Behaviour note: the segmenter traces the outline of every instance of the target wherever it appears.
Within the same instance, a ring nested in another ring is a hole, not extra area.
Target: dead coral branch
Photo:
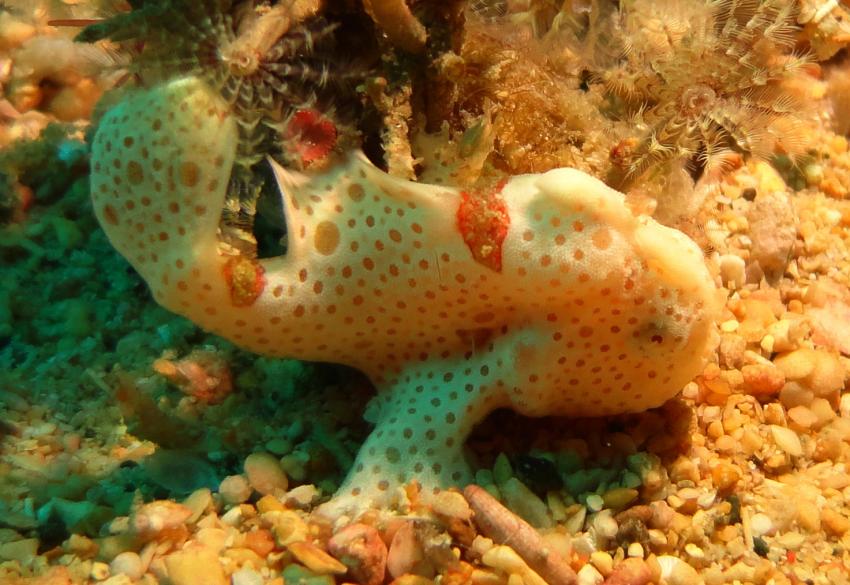
[[[464,490],[464,495],[475,513],[474,521],[483,534],[499,544],[509,544],[525,561],[528,565],[551,585],[572,585],[577,582],[577,575],[567,562],[556,552],[551,549],[536,530],[501,504],[484,489],[476,485],[469,485]]]
[[[419,54],[424,51],[427,35],[425,28],[412,13],[404,0],[363,0],[364,8],[380,29],[384,31],[393,45],[410,53]]]

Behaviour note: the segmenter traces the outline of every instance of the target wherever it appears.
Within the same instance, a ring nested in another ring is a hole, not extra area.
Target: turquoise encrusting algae
[[[850,452],[850,344],[850,154],[847,141],[848,9],[841,2],[760,0],[369,2],[172,0],[119,7],[10,3],[0,13],[0,121],[0,583],[322,584],[783,583],[847,582],[850,529],[846,467]]]

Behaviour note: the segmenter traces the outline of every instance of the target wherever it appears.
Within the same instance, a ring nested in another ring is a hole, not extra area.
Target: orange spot
[[[230,291],[231,301],[234,306],[241,307],[251,306],[261,294],[266,284],[263,266],[255,260],[239,256],[230,258],[226,263],[223,269],[224,277]]]
[[[338,228],[333,222],[327,221],[322,221],[317,226],[314,235],[314,246],[320,254],[327,256],[331,255],[339,245],[340,237],[340,233]]]
[[[356,183],[352,183],[348,188],[348,195],[353,201],[358,202],[364,198],[365,194],[365,190],[360,184]]]
[[[103,213],[104,219],[108,224],[113,225],[118,225],[119,221],[117,212],[112,205],[106,204],[103,208]]]
[[[191,161],[189,162],[185,162],[180,165],[179,172],[181,184],[187,187],[194,187],[198,182],[200,175],[200,170],[197,164]]]
[[[473,320],[477,323],[483,324],[492,321],[495,317],[494,313],[490,312],[483,312],[474,316]]]
[[[597,249],[604,250],[610,247],[612,240],[609,228],[603,227],[596,230],[593,234],[591,238],[593,244]]]

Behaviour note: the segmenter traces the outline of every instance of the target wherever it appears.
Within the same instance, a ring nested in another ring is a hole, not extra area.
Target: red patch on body
[[[255,260],[237,256],[229,259],[223,269],[223,274],[229,289],[232,303],[237,307],[246,307],[252,305],[262,292],[266,283],[263,266]]]
[[[462,192],[460,205],[457,212],[458,229],[476,261],[498,272],[502,270],[502,246],[510,224],[510,220],[507,210],[507,206],[500,193],[508,180],[502,180],[492,191],[483,193],[477,192]]]
[[[327,156],[335,146],[337,138],[337,129],[333,122],[318,111],[313,109],[304,109],[295,112],[287,125],[284,138],[291,143],[289,147],[300,159],[303,165],[307,166]]]

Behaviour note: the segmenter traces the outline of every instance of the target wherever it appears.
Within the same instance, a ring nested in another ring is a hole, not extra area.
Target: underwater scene
[[[7,0],[0,3],[0,585],[841,585],[850,578],[850,0]]]

